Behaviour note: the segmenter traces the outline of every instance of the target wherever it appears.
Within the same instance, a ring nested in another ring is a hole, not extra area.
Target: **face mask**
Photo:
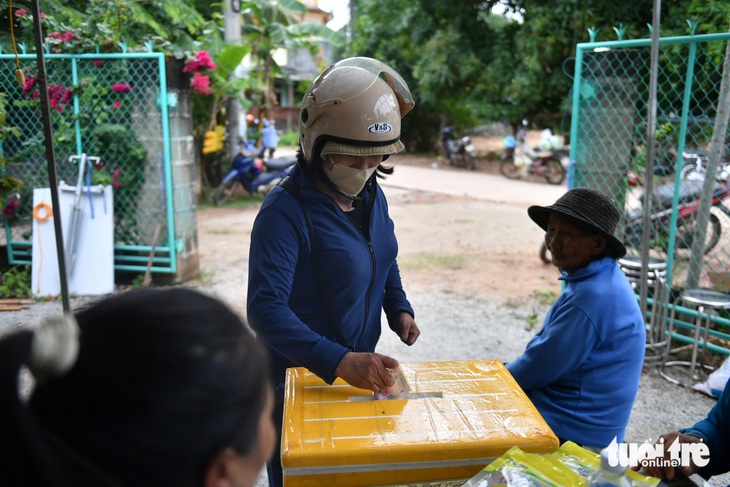
[[[371,176],[377,170],[377,166],[372,168],[361,170],[342,165],[337,164],[330,158],[333,165],[332,169],[327,171],[326,173],[331,182],[344,193],[351,196],[354,196],[360,193]]]

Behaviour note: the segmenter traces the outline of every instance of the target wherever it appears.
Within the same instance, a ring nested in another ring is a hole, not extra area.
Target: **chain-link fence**
[[[171,207],[169,137],[164,54],[151,52],[128,54],[45,54],[45,59],[58,179],[74,186],[78,182],[79,164],[70,162],[70,156],[83,154],[100,157],[101,165],[89,166],[86,185],[112,185],[114,193],[114,218],[115,270],[145,271],[154,246],[153,272],[175,273],[174,221]],[[5,217],[5,242],[11,264],[31,264],[32,247],[33,189],[48,186],[48,173],[38,87],[36,54],[21,54],[19,58],[27,80],[21,87],[14,78],[15,55],[0,55],[0,91],[5,93],[8,101],[6,125],[19,128],[21,135],[7,139],[0,148],[8,163],[5,168],[7,174],[19,178],[23,184],[17,210]]]
[[[656,123],[654,167],[647,171],[647,117],[650,89],[651,39],[584,43],[577,46],[572,106],[570,185],[599,188],[625,207],[623,218],[623,237],[630,254],[641,260],[646,256],[666,267],[663,275],[669,291],[660,298],[671,305],[682,290],[690,288],[706,288],[725,292],[730,290],[730,205],[728,181],[730,174],[730,155],[727,150],[727,133],[717,134],[722,141],[722,151],[717,151],[718,144],[711,145],[715,128],[725,53],[730,34],[713,34],[660,39],[657,75]],[[730,354],[730,321],[722,311],[705,341],[710,349],[725,355]],[[719,161],[715,178],[706,178],[711,161]],[[648,232],[648,248],[641,249],[645,232]],[[645,217],[644,204],[649,205],[650,220]],[[650,199],[646,193],[647,185],[652,189]]]

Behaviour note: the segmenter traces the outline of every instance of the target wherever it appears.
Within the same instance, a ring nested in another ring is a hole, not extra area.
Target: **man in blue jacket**
[[[672,481],[679,474],[687,476],[697,473],[707,480],[712,476],[730,472],[730,388],[726,386],[717,404],[711,409],[706,418],[698,422],[691,427],[661,436],[659,441],[663,442],[665,458],[670,459],[672,455],[670,448],[678,440],[680,444],[705,443],[709,450],[709,458],[703,458],[703,462],[710,461],[705,465],[700,467],[694,462],[695,458],[690,455],[691,464],[676,468],[668,464],[647,466],[643,470],[645,474]]]
[[[381,333],[381,312],[385,312],[389,327],[408,345],[412,345],[420,334],[413,312],[404,292],[396,259],[398,246],[384,193],[377,183],[377,178],[392,173],[393,168],[381,163],[404,147],[400,139],[401,118],[413,108],[414,104],[408,87],[399,75],[384,63],[368,58],[348,58],[329,67],[310,86],[303,99],[299,119],[300,145],[297,165],[285,181],[270,192],[259,211],[252,231],[249,264],[247,316],[251,325],[269,349],[272,360],[272,377],[278,393],[276,421],[281,428],[285,370],[290,367],[304,366],[330,384],[338,377],[353,386],[383,393],[393,382],[389,370],[398,367],[398,360],[374,352]],[[270,486],[281,486],[280,451],[268,467]]]
[[[645,324],[633,290],[616,261],[626,253],[625,247],[613,234],[620,217],[618,209],[611,199],[599,191],[589,188],[576,188],[569,191],[549,207],[531,206],[527,213],[545,232],[545,242],[551,253],[552,264],[558,268],[565,283],[564,290],[547,314],[542,329],[531,339],[522,355],[506,366],[561,441],[569,440],[587,447],[600,448],[608,446],[614,438],[622,442],[638,387],[643,363],[645,346]]]

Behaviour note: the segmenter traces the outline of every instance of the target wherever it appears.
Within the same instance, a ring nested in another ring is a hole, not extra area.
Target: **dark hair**
[[[0,483],[6,478],[4,469],[20,467],[12,461],[17,456],[38,478],[25,471],[22,485],[172,485],[177,486],[200,485],[207,467],[220,452],[229,447],[244,455],[256,445],[259,421],[269,386],[267,381],[268,359],[265,352],[241,318],[219,300],[190,289],[172,288],[161,290],[138,290],[109,298],[76,314],[81,335],[79,354],[75,364],[67,374],[37,384],[26,407],[19,405],[17,421],[30,422],[18,430],[34,434],[3,440],[17,443],[13,451],[2,448]],[[3,359],[0,372],[7,378],[8,368]],[[0,395],[0,402],[7,403],[5,389]]]

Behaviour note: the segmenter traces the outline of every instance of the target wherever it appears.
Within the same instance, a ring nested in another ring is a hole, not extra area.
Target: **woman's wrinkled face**
[[[589,231],[572,219],[557,213],[550,213],[545,238],[546,245],[551,254],[552,264],[562,271],[570,274],[586,266],[601,255],[607,246],[607,241],[603,236]]]

